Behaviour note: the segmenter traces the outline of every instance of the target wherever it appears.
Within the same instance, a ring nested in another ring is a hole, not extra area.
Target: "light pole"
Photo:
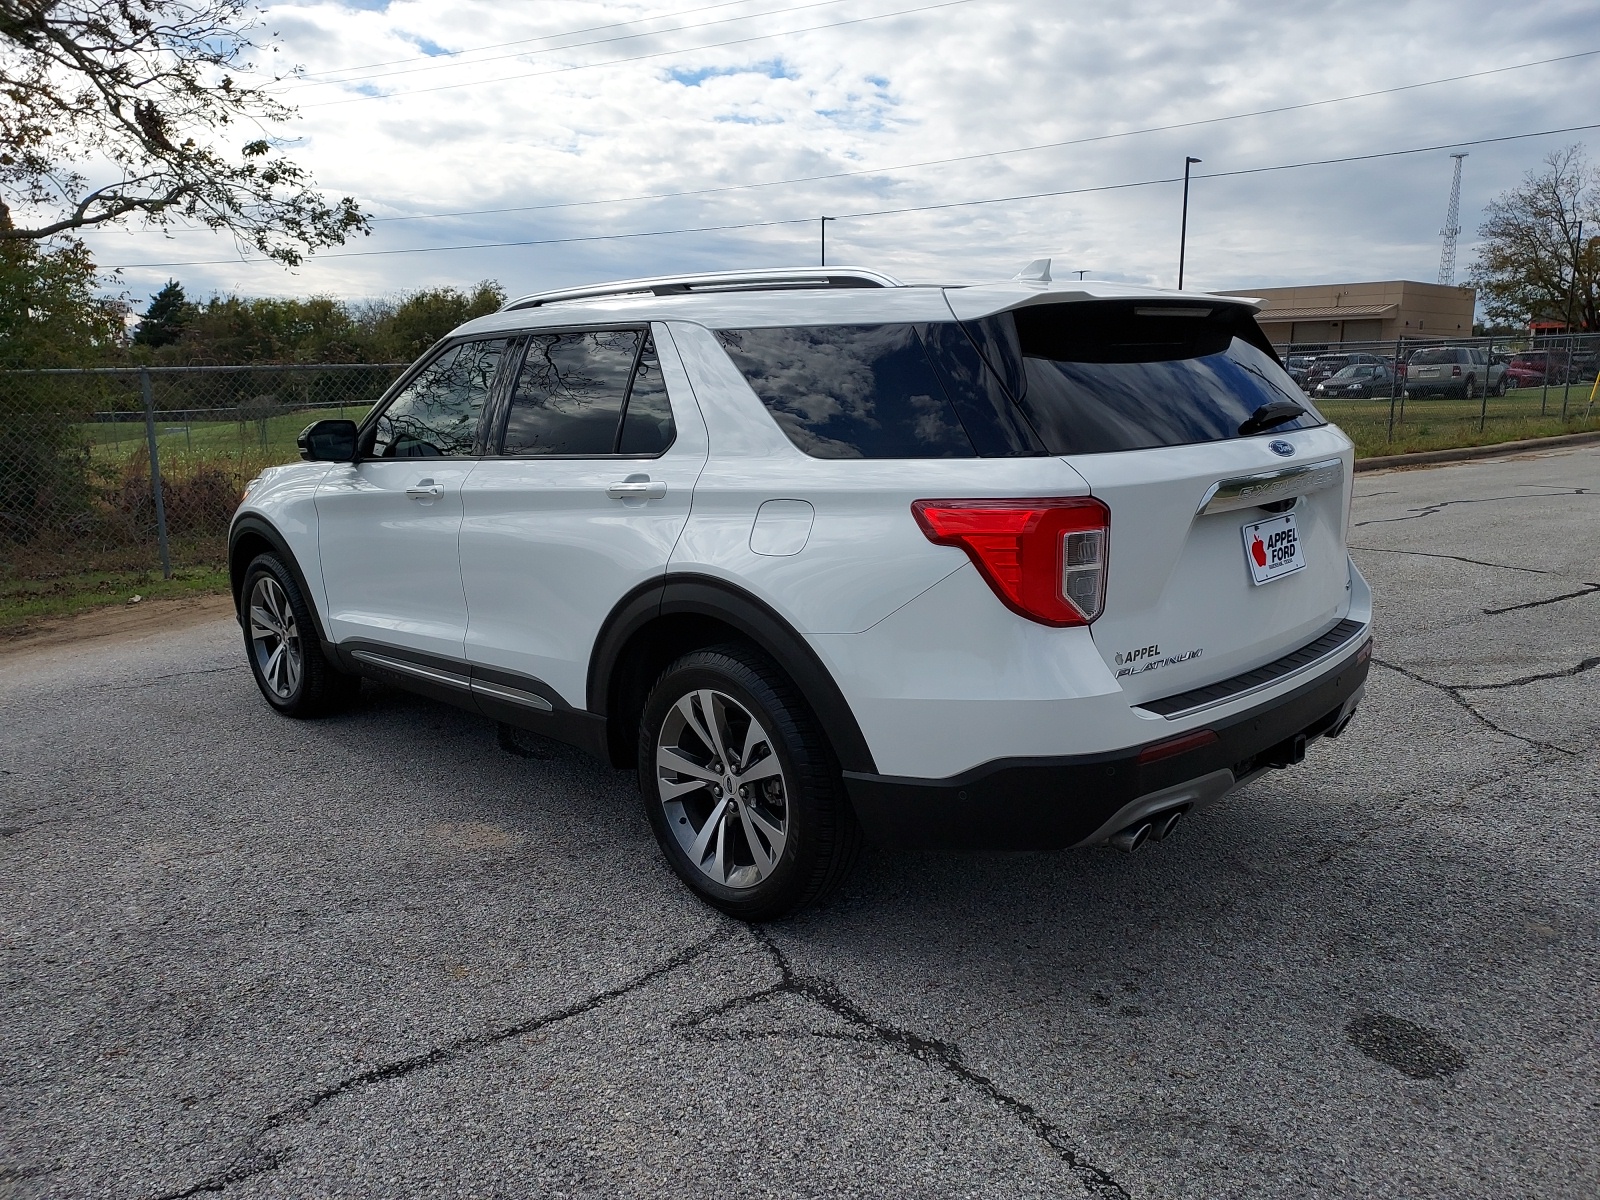
[[[1182,211],[1180,233],[1180,255],[1177,286],[1180,291],[1183,287],[1186,241],[1187,212],[1189,191],[1190,171],[1192,165],[1203,162],[1198,158],[1186,155],[1184,173]]]
[[[826,267],[826,223],[836,220],[836,218],[824,216],[819,221],[821,234],[820,245],[820,265]]]

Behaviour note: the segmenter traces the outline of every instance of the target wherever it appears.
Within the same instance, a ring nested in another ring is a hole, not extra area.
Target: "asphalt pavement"
[[[1346,736],[1237,793],[1146,850],[979,856],[867,854],[839,900],[787,923],[751,929],[699,905],[661,862],[629,776],[458,711],[371,685],[354,711],[314,724],[277,718],[257,695],[231,623],[9,658],[0,664],[0,1197],[1069,1196],[1138,1197],[1595,1197],[1600,1173],[1600,447],[1358,477],[1352,543],[1378,598],[1378,648],[1365,704]]]

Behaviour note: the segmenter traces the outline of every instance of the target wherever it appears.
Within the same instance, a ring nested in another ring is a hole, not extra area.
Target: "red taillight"
[[[1218,735],[1212,730],[1208,728],[1199,730],[1145,746],[1138,755],[1138,763],[1145,764],[1176,756],[1215,743],[1219,740]]]
[[[1462,373],[1461,365],[1453,365],[1451,371],[1452,377],[1460,377]]]
[[[1110,515],[1106,506],[1095,498],[1067,498],[984,500],[919,500],[912,504],[913,515],[931,542],[963,548],[1000,599],[1014,611],[1030,619],[1052,626],[1085,626],[1101,614],[1104,603]]]

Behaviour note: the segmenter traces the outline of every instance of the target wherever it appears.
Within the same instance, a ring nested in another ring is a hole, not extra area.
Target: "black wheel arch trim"
[[[820,657],[797,631],[769,605],[735,585],[711,576],[686,573],[666,576],[637,587],[614,606],[595,641],[587,678],[587,707],[591,714],[608,714],[623,653],[635,635],[658,618],[681,614],[709,617],[729,625],[776,661],[793,681],[822,726],[844,771],[875,773],[876,766],[866,739],[845,697]]]
[[[228,556],[230,583],[237,618],[242,627],[244,621],[243,596],[244,574],[255,555],[239,562],[235,549],[246,535],[259,536],[280,556],[299,588],[311,614],[319,641],[326,651],[332,649],[315,600],[315,594],[309,586],[302,569],[286,540],[270,522],[258,514],[248,513],[237,517],[230,528],[228,539]]]

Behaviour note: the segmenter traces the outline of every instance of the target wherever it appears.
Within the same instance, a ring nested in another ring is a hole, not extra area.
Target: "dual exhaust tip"
[[[1187,810],[1186,806],[1159,812],[1148,818],[1142,819],[1108,838],[1108,844],[1126,853],[1131,853],[1148,842],[1160,842],[1171,834]]]

